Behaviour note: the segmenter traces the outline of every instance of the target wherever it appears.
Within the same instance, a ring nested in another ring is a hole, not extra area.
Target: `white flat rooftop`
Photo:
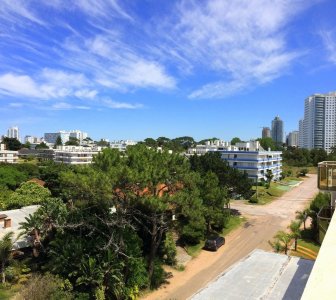
[[[191,297],[192,300],[214,300],[218,299],[241,300],[265,299],[270,300],[286,299],[291,300],[300,299],[311,271],[313,267],[314,261],[298,258],[276,253],[272,253],[257,249],[252,252],[242,260],[237,263],[223,273],[214,281]]]

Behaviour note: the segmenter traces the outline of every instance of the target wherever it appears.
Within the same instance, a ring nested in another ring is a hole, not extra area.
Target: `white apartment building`
[[[240,142],[232,146],[229,142],[219,141],[215,141],[213,142],[207,142],[206,145],[197,145],[196,147],[188,149],[186,155],[190,156],[195,154],[199,155],[203,155],[209,152],[219,152],[222,159],[227,161],[230,166],[248,174],[248,177],[254,181],[266,180],[266,176],[267,170],[271,170],[273,174],[273,180],[281,180],[282,164],[282,151],[267,151],[263,149],[258,141]]]
[[[5,146],[4,144],[0,144],[0,163],[17,163],[18,159],[18,151],[5,150]]]
[[[101,147],[96,147],[92,148],[79,146],[59,146],[55,151],[54,161],[57,163],[72,164],[91,164],[93,160],[93,156],[98,154],[102,149]]]
[[[222,150],[230,146],[230,142],[228,142],[220,140],[217,140],[213,141],[207,141],[204,146],[200,144],[188,149],[186,153],[187,156],[194,155],[194,154],[199,155],[203,155],[210,151],[215,151]]]
[[[129,146],[136,145],[137,143],[136,141],[130,140],[115,140],[110,142],[110,148],[114,149],[118,149],[118,150],[123,152],[126,151],[128,145]]]
[[[227,161],[230,166],[248,174],[248,177],[254,181],[266,180],[266,176],[267,170],[271,170],[273,174],[273,180],[281,180],[282,164],[282,151],[265,151],[260,145],[258,141],[251,141],[247,142],[238,143],[234,146],[230,146],[225,150],[218,150],[221,154],[222,159]]]
[[[81,142],[88,137],[88,134],[79,130],[73,130],[69,131],[61,130],[61,131],[54,133],[45,133],[44,136],[44,141],[51,144],[55,144],[58,137],[61,137],[62,141],[63,145],[64,144],[69,141],[70,137],[73,137],[77,139]]]
[[[312,149],[314,148],[319,149],[324,149],[328,152],[330,152],[331,148],[336,145],[336,92],[331,92],[326,94],[315,94],[308,97],[305,101],[304,118],[302,124],[302,129],[300,131],[299,141],[301,139],[303,148]]]
[[[88,134],[85,132],[78,130],[71,130],[70,133],[70,137],[72,137],[78,139],[81,144],[82,142],[82,141],[88,137]]]
[[[41,143],[41,139],[37,137],[28,135],[26,135],[24,139],[25,144],[26,143],[29,142],[31,144],[37,144]]]
[[[20,141],[20,139],[19,128],[16,126],[12,127],[10,127],[7,131],[7,137],[11,138],[15,138]]]

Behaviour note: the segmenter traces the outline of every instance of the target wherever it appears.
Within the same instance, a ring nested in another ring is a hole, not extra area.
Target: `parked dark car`
[[[206,240],[205,244],[204,249],[213,251],[217,251],[218,248],[225,244],[225,238],[220,236],[218,237],[210,238]]]

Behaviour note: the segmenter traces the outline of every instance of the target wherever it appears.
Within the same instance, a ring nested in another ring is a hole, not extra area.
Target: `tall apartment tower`
[[[336,145],[336,92],[332,92],[325,94],[315,94],[305,99],[304,114],[302,136],[302,143],[304,148],[311,149],[315,148],[318,149],[324,149],[328,152],[330,152],[331,148]]]
[[[272,122],[271,136],[274,141],[276,145],[282,145],[282,144],[284,141],[284,137],[283,122],[280,118],[279,116],[276,116]]]
[[[262,132],[262,138],[266,138],[271,137],[271,131],[269,127],[263,127]]]
[[[293,131],[288,134],[287,143],[288,141],[288,146],[297,147],[299,144],[299,131]]]
[[[19,129],[17,126],[13,126],[15,127],[10,127],[7,132],[7,136],[10,138],[17,138],[15,139],[20,140]]]

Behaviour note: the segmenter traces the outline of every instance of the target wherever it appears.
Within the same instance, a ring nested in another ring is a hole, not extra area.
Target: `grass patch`
[[[245,217],[237,216],[231,216],[228,223],[226,229],[225,227],[221,235],[225,237],[227,235],[232,231],[236,229],[242,225],[247,219]]]
[[[179,265],[175,266],[175,269],[180,272],[184,271],[185,270],[185,266],[181,264],[177,264]]]
[[[303,253],[292,250],[290,252],[291,257],[292,256],[294,256],[306,259],[312,260],[313,258],[307,255],[306,255]]]
[[[198,244],[194,245],[190,245],[186,246],[186,250],[188,254],[189,255],[193,257],[197,257],[201,251],[204,246],[205,242],[206,241],[202,241]]]
[[[12,299],[15,294],[18,293],[18,292],[22,286],[16,285],[14,285],[10,287],[3,287],[1,284],[0,286],[0,299]]]
[[[306,248],[311,250],[315,252],[316,254],[318,253],[320,249],[320,245],[314,241],[313,240],[303,239],[298,239],[298,245],[299,245]]]
[[[269,203],[278,197],[282,196],[282,195],[290,189],[281,185],[278,183],[272,182],[270,188],[266,189],[266,187],[262,186],[258,186],[258,201],[256,201],[256,194],[252,196],[252,201],[250,201],[250,203],[262,205]],[[254,189],[255,191],[255,186]]]

